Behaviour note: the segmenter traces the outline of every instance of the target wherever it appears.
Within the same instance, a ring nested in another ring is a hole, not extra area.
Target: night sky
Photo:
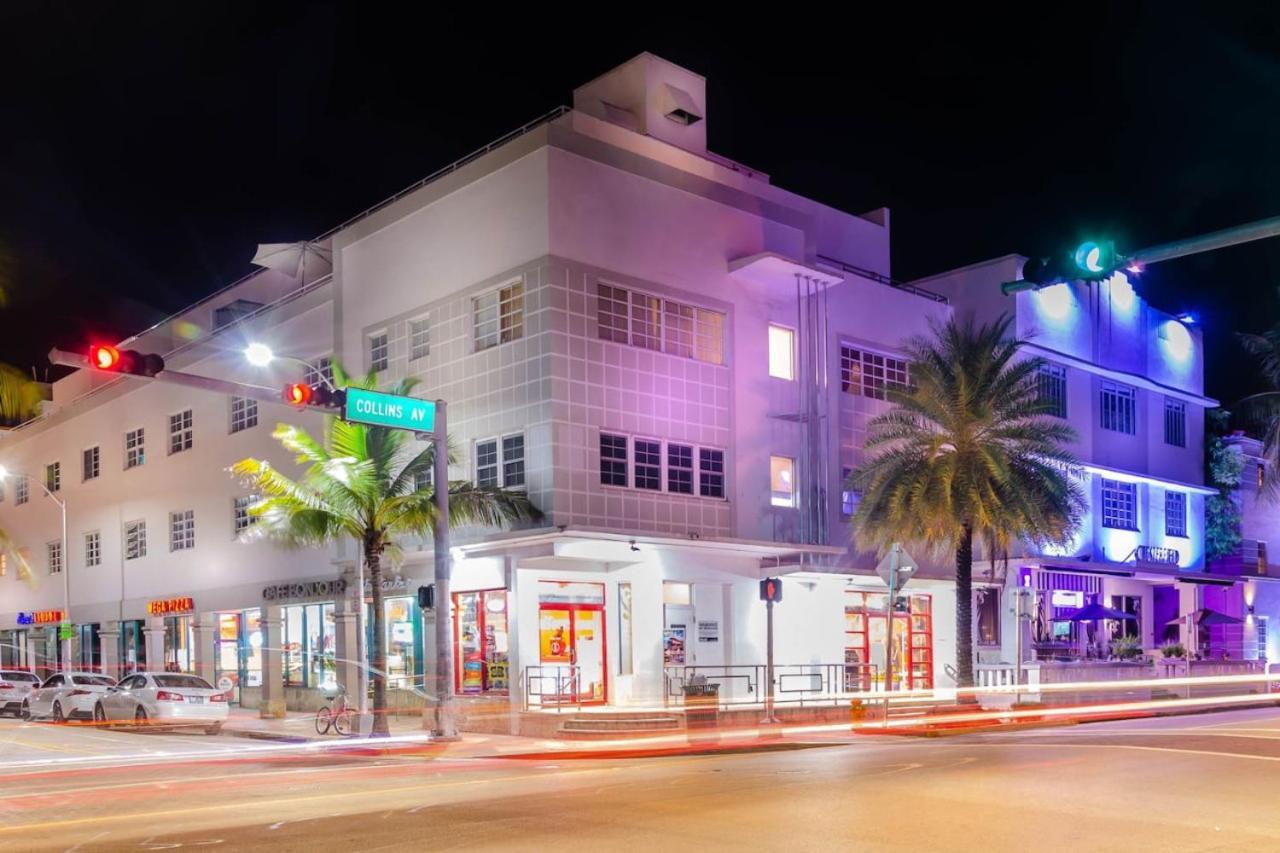
[[[1280,214],[1280,4],[1074,3],[1015,19],[908,6],[899,18],[797,16],[795,25],[743,15],[739,24],[638,7],[600,7],[593,30],[509,20],[495,8],[477,21],[446,18],[435,5],[421,18],[369,14],[370,4],[30,3],[5,0],[0,12],[0,273],[9,279],[10,305],[0,313],[0,359],[44,372],[47,348],[135,332],[247,273],[256,243],[310,238],[471,150],[570,99],[573,88],[646,49],[709,77],[708,124],[711,150],[769,173],[776,184],[849,211],[892,208],[893,276],[908,279],[1010,252],[1044,253],[1096,234],[1112,235],[1123,251]],[[1210,343],[1208,393],[1228,402],[1257,388],[1258,379],[1232,334],[1280,322],[1280,239],[1152,267],[1138,287],[1156,306],[1199,313]]]

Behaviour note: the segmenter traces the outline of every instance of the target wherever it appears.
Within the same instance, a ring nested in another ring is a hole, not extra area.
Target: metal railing
[[[578,665],[531,665],[524,668],[522,678],[524,711],[554,708],[558,711],[567,708],[580,708],[583,703],[581,688],[581,669]]]
[[[799,706],[837,703],[853,696],[877,690],[877,666],[870,664],[817,663],[817,664],[774,665],[774,705],[791,704]],[[683,704],[686,685],[704,682],[709,685],[719,685],[719,703],[722,708],[764,703],[766,694],[767,665],[762,664],[716,666],[712,665],[668,666],[664,668],[664,703],[668,706]]]
[[[853,265],[835,258],[818,254],[817,259],[822,263],[871,281],[875,282],[942,304],[947,304],[949,300],[946,296],[909,283],[897,280],[877,272]]]

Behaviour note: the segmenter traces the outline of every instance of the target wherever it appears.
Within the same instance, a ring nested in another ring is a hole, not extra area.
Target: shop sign
[[[17,616],[17,621],[19,625],[42,625],[62,622],[64,618],[64,613],[60,610],[44,610],[40,611],[19,612]]]
[[[262,596],[265,601],[282,601],[315,598],[339,597],[346,591],[347,583],[343,578],[328,580],[273,585],[263,588]]]
[[[719,629],[719,625],[718,621],[697,621],[698,641],[704,643],[713,643],[718,642]]]
[[[74,626],[68,622],[62,622],[59,626],[59,640],[69,640],[74,638]]]
[[[397,576],[392,578],[383,578],[381,582],[381,588],[383,592],[404,591],[408,591],[408,581],[402,576]],[[365,590],[366,595],[372,593],[372,583],[371,579],[366,578],[364,582]]]
[[[153,600],[148,602],[147,611],[149,615],[162,615],[188,613],[194,611],[194,601],[192,597],[179,597],[167,599]]]

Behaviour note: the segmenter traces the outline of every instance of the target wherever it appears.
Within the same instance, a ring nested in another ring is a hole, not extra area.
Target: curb
[[[683,746],[660,747],[633,749],[606,749],[596,750],[578,749],[562,751],[496,754],[487,757],[514,760],[596,760],[622,758],[650,758],[763,753],[843,746],[848,742],[833,741],[829,742],[801,742],[779,743],[775,741],[766,743],[752,743],[732,745],[690,744]]]

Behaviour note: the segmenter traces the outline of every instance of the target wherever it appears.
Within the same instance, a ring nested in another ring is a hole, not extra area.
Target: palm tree
[[[849,485],[863,494],[852,524],[859,541],[882,548],[894,541],[922,543],[936,552],[951,550],[955,557],[958,679],[961,688],[973,685],[972,622],[972,570],[975,536],[988,544],[988,558],[1018,542],[1065,545],[1073,538],[1084,504],[1073,457],[1066,448],[1076,434],[1066,423],[1047,417],[1038,393],[1039,358],[1017,358],[1021,344],[1010,336],[1012,318],[1006,315],[990,324],[977,325],[972,317],[932,324],[932,336],[916,337],[907,342],[911,387],[889,389],[888,398],[896,407],[870,420],[865,461],[851,474]]]
[[[1263,496],[1272,500],[1280,499],[1280,323],[1271,329],[1260,334],[1240,334],[1239,338],[1243,346],[1257,358],[1263,376],[1270,389],[1243,399],[1239,407],[1246,416],[1262,424],[1264,475],[1260,491]]]
[[[261,459],[244,459],[232,467],[233,473],[252,484],[264,497],[249,510],[260,522],[250,527],[249,534],[292,548],[323,547],[345,536],[358,541],[372,590],[373,628],[371,670],[375,737],[389,735],[386,713],[385,621],[381,583],[384,560],[396,560],[399,550],[397,536],[429,533],[436,518],[433,484],[426,483],[434,464],[434,443],[418,445],[411,434],[403,430],[352,423],[331,416],[326,422],[323,443],[299,427],[280,424],[272,435],[307,468],[300,478],[291,478]],[[542,515],[524,492],[455,481],[449,483],[449,526],[475,524],[497,526],[506,522],[535,519]],[[336,383],[371,389],[377,386],[374,374],[359,382],[351,382],[335,367]],[[417,383],[410,379],[398,383],[388,392],[407,396]],[[437,605],[447,609],[448,601]]]
[[[29,378],[19,369],[7,364],[0,363],[0,426],[14,426],[28,420],[37,414],[44,395],[41,385]]]

